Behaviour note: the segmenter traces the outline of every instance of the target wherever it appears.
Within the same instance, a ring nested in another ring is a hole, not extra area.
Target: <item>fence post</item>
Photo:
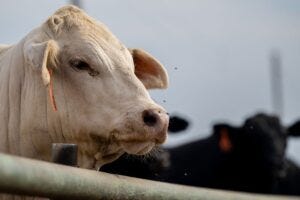
[[[54,163],[71,166],[76,167],[77,167],[77,156],[78,148],[77,144],[63,143],[53,143],[52,146],[52,162]],[[49,199],[52,200],[56,200],[54,199]]]
[[[59,164],[67,165],[70,166],[77,167],[77,154],[78,148],[77,144],[59,143],[53,143],[52,146],[52,162]]]

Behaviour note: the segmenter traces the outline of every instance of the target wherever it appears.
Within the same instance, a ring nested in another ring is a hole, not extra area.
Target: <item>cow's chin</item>
[[[103,155],[102,153],[98,153],[93,157],[95,158],[94,165],[91,167],[93,168],[97,170],[102,166],[105,164],[112,162],[117,159],[125,152],[129,154],[142,155],[144,155],[148,153],[152,150],[155,145],[155,142],[151,142],[131,141],[125,141],[127,142],[121,141],[123,142],[119,142],[120,147],[121,148],[115,151],[112,151],[109,153]],[[91,168],[90,167],[86,167],[89,168]]]
[[[148,142],[134,141],[129,141],[125,142],[123,140],[120,144],[122,148],[125,152],[129,154],[142,155],[149,153],[153,148],[155,146],[155,142],[147,141]]]

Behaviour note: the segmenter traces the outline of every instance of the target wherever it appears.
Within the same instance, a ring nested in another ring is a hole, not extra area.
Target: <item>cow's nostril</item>
[[[156,125],[158,120],[158,116],[154,111],[150,110],[146,110],[144,111],[143,112],[143,119],[144,123],[148,126],[154,126]]]

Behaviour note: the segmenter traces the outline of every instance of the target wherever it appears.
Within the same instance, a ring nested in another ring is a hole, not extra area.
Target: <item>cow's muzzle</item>
[[[156,143],[160,144],[164,142],[166,140],[167,136],[167,131],[169,122],[169,118],[168,114],[164,111],[159,109],[147,109],[149,110],[144,110],[142,113],[142,118],[144,125],[145,129],[147,129],[148,134],[152,134],[151,135],[155,141]]]

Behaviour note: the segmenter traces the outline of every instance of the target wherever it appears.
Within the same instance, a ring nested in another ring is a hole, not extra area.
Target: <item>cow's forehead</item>
[[[74,6],[68,5],[70,6],[66,6],[59,9],[51,16],[49,18],[47,21],[47,22],[51,27],[51,23],[63,25],[63,28],[67,30],[70,29],[75,26],[94,25],[98,22],[96,20],[89,16],[82,10]]]
[[[56,11],[52,16],[50,16],[46,23],[51,30],[54,34],[56,39],[62,39],[63,43],[70,44],[70,46],[77,44],[78,50],[83,50],[80,48],[85,48],[86,53],[95,54],[99,54],[95,50],[95,48],[86,48],[87,46],[94,47],[101,47],[103,51],[109,54],[111,58],[116,58],[120,59],[120,63],[126,63],[129,61],[132,65],[131,56],[127,50],[127,49],[110,31],[105,25],[89,16],[83,11],[76,7],[72,6],[66,6]],[[116,62],[119,60],[115,60]],[[92,51],[94,52],[87,52]]]
[[[55,12],[52,16],[50,16],[46,23],[52,31],[57,37],[64,33],[68,34],[72,34],[72,32],[78,32],[84,37],[87,35],[92,35],[95,37],[100,37],[105,40],[118,46],[122,47],[122,45],[119,41],[110,31],[104,24],[96,20],[89,16],[82,10],[74,6],[69,5],[61,8]]]

